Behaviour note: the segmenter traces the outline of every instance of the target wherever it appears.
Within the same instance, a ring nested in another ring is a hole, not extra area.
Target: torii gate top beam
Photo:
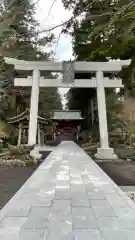
[[[107,62],[83,62],[79,61],[77,62],[73,62],[75,72],[95,72],[99,71],[108,72],[118,72],[124,67],[130,66],[131,60],[119,60],[121,61]],[[63,71],[63,64],[62,62],[46,61],[29,61],[19,60],[11,58],[5,58],[5,62],[8,64],[10,64],[14,65],[15,69],[18,70],[33,70],[37,69],[43,71],[59,72]]]

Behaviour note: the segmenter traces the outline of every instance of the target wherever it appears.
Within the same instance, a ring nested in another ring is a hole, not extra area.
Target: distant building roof
[[[16,116],[6,120],[8,121],[6,122],[11,123],[18,123],[24,120],[29,120],[29,113],[30,115],[29,110],[28,108],[27,110],[20,114]],[[48,120],[44,118],[38,116],[38,122],[47,124],[48,122]]]
[[[57,110],[56,112],[55,110],[52,118],[52,120],[82,120],[85,118],[82,118],[81,113],[81,111],[69,110],[70,111],[66,110]]]

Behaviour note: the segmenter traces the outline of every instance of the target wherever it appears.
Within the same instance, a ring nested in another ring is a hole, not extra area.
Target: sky
[[[58,25],[63,22],[67,20],[71,17],[71,12],[65,10],[61,1],[62,0],[39,0],[37,5],[36,18],[40,23],[40,30],[42,30],[50,28],[50,27]],[[61,27],[58,28],[53,31],[53,32],[58,40],[53,46],[53,50],[55,51],[55,60],[59,60],[60,61],[73,59],[72,52],[72,40],[70,36],[68,35],[60,35],[61,29]],[[64,106],[66,101],[65,102],[64,94],[67,93],[68,89],[61,89],[60,87],[59,91],[61,95]],[[52,8],[52,10],[51,7],[53,2],[55,2]]]
[[[65,10],[61,1],[62,0],[56,0],[48,17],[48,14],[49,12],[53,2],[54,2],[54,0],[39,0],[38,4],[37,5],[37,10],[36,17],[38,21],[39,19],[40,24],[40,28],[41,30],[51,28],[49,27],[55,26],[67,20],[71,17],[71,12]],[[61,35],[57,45],[56,43],[55,47],[54,45],[54,49],[56,53],[56,59],[61,60],[68,60],[72,58],[72,44],[71,42],[72,40],[70,36],[67,36]],[[58,38],[61,31],[61,26],[53,31],[55,34]]]

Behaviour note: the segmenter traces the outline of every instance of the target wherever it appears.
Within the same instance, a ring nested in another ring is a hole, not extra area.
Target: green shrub
[[[13,159],[9,160],[2,160],[0,161],[0,165],[12,166],[17,167],[22,167],[23,166],[24,168],[25,164],[23,161],[17,159],[11,160]]]
[[[20,148],[14,147],[9,150],[9,155],[12,156],[20,156],[22,154],[20,150]]]
[[[10,145],[9,150],[5,155],[1,154],[0,159],[0,165],[17,166],[30,166],[34,165],[38,163],[38,161],[36,161],[36,159],[31,156],[30,155],[30,151],[29,147],[22,146],[20,147],[15,147],[11,146]]]
[[[117,156],[118,154],[119,158],[127,160],[128,159],[133,160],[131,161],[135,161],[135,148],[130,148],[132,149],[127,149],[127,151],[123,151],[118,153]]]
[[[27,166],[31,166],[37,164],[32,160],[34,159],[28,159],[24,160],[25,165]]]
[[[28,147],[21,146],[23,147],[11,147],[9,151],[9,155],[12,156],[17,156],[26,155],[30,153],[30,151]]]

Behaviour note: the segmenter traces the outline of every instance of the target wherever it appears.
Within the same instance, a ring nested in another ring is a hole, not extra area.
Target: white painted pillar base
[[[22,126],[20,124],[19,128],[18,139],[18,145],[17,143],[18,147],[21,145],[21,138],[22,130]]]
[[[109,149],[102,148],[98,148],[97,151],[96,155],[95,153],[95,158],[100,159],[109,160],[113,159],[111,160],[118,159],[117,155],[115,154],[113,148],[107,148]]]
[[[31,98],[30,113],[29,124],[28,141],[28,145],[31,146],[36,144],[37,127],[38,108],[39,94],[39,86],[40,76],[40,72],[37,68],[36,70],[33,70],[33,79],[32,83]]]
[[[40,124],[38,122],[38,144],[40,147],[41,143],[41,137]]]
[[[33,150],[30,152],[30,156],[34,157],[36,160],[40,160],[42,156],[43,155],[39,153],[39,147],[37,146],[35,146]]]
[[[108,133],[107,122],[106,105],[105,95],[104,80],[103,72],[102,71],[98,71],[96,74],[97,84],[97,92],[98,110],[99,122],[100,140],[100,144],[101,148],[97,149],[97,153],[95,156],[96,158],[103,159],[117,159],[117,157],[114,153],[114,150],[111,148],[109,148]]]

